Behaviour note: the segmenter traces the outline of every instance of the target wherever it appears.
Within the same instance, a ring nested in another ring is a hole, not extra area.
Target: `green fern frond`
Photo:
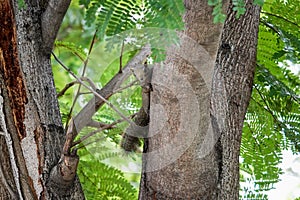
[[[184,13],[184,8],[183,1],[179,0],[158,0],[160,1],[152,0],[148,0],[150,11],[151,12],[147,12],[145,23],[145,27],[156,27],[169,29],[174,30],[182,30],[184,26],[183,22],[182,17]]]
[[[249,188],[243,188],[244,194],[243,196],[240,196],[240,199],[255,200],[268,200],[268,198],[266,194],[259,194],[255,193],[252,191],[246,190]]]
[[[183,2],[180,0],[164,0],[156,1],[152,0],[138,1],[132,1],[106,0],[98,1],[94,0],[88,1],[83,1],[83,0],[79,2],[86,7],[86,12],[85,18],[87,26],[91,26],[95,21],[98,31],[98,35],[101,40],[106,36],[110,36],[115,35],[127,30],[134,29],[141,27],[156,27],[170,29],[174,30],[175,29],[180,30],[183,28],[183,24],[182,17],[184,9]]]
[[[257,73],[255,81],[258,86],[253,92],[253,97],[256,101],[260,103],[262,107],[265,106],[271,113],[274,119],[275,127],[279,130],[285,135],[287,140],[286,143],[289,143],[291,148],[296,151],[300,151],[299,145],[300,139],[299,133],[300,133],[299,119],[300,111],[300,96],[292,89],[283,83],[281,81],[271,74],[271,72],[262,66],[257,66]]]
[[[83,61],[85,60],[87,56],[86,51],[85,53],[82,47],[70,42],[60,41],[55,41],[55,47],[59,49],[60,47],[60,49],[64,49],[70,52],[78,57]]]
[[[78,170],[78,174],[84,190],[87,199],[118,199],[131,200],[137,198],[137,192],[135,188],[124,178],[124,174],[119,170],[113,167],[107,165],[101,162],[96,158],[90,154],[88,155],[92,158],[87,160],[85,159],[81,160],[79,164]],[[85,153],[80,157],[84,157]]]
[[[299,14],[300,5],[298,0],[285,0],[287,1],[280,0],[276,0],[273,2],[268,2],[265,4],[262,12],[263,16],[261,20],[268,26],[272,26],[272,29],[279,35],[281,39],[285,44],[285,49],[282,50],[279,55],[285,55],[285,59],[291,60],[294,62],[299,62],[300,50],[300,41],[299,39],[300,35],[299,31],[300,27],[300,12]]]
[[[96,26],[98,30],[98,38],[103,39],[105,35],[109,36],[120,33],[120,32],[134,28],[135,28],[137,20],[136,19],[137,16],[142,15],[142,11],[145,9],[145,5],[142,0],[137,2],[135,1],[130,1],[108,0],[104,0],[100,1],[96,0],[91,0],[90,2],[82,1],[80,3],[85,6],[86,10],[85,20],[87,25],[90,26],[96,21]]]

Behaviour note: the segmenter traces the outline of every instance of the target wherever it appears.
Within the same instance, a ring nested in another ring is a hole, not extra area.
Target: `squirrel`
[[[144,127],[148,125],[149,121],[150,99],[150,91],[152,91],[151,81],[153,68],[149,68],[146,63],[141,65],[140,65],[130,68],[133,74],[139,82],[142,88],[142,107],[139,111],[134,118],[134,122],[137,126]],[[125,131],[122,136],[121,145],[120,145],[125,151],[130,152],[140,152],[139,147],[140,147],[142,143],[138,137],[132,136],[137,134],[142,136],[143,133],[139,133],[131,134],[128,132],[136,130],[130,125]]]
[[[122,135],[121,145],[120,143],[121,148],[128,152],[140,152],[139,148],[141,145],[142,144],[139,138],[135,137],[130,135],[125,132]]]
[[[145,64],[135,66],[135,67],[130,68],[133,74],[139,82],[142,88],[149,89],[151,89],[151,83],[152,73],[153,69],[148,67],[146,62]]]

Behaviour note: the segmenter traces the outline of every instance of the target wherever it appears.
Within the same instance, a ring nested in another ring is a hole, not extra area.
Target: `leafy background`
[[[244,125],[241,152],[242,161],[240,165],[241,167],[242,181],[254,184],[253,189],[243,188],[244,194],[243,198],[250,199],[267,199],[267,195],[262,192],[274,188],[274,183],[278,182],[280,174],[283,172],[278,166],[282,161],[282,151],[289,149],[295,154],[299,154],[300,148],[300,96],[300,88],[299,69],[297,75],[291,72],[289,66],[299,63],[300,33],[299,34],[300,16],[299,10],[300,6],[299,1],[293,0],[285,1],[275,0],[275,1],[265,1],[261,14],[259,33],[257,64],[255,79],[251,100],[246,117]]]
[[[240,199],[268,199],[266,191],[273,189],[283,171],[279,166],[282,161],[282,150],[288,150],[299,155],[300,145],[300,82],[299,75],[291,72],[290,67],[299,64],[300,40],[300,0],[269,0],[264,2],[261,14],[256,73],[251,100],[244,123],[240,162],[241,180],[241,186]],[[136,1],[102,0],[80,0],[73,1],[66,15],[56,42],[55,52],[64,63],[77,74],[83,74],[84,62],[87,62],[85,75],[91,78],[97,86],[101,87],[117,73],[119,66],[119,55],[122,42],[110,39],[115,35],[133,29],[152,27],[179,30],[184,27],[181,18],[184,8],[181,0],[140,0]],[[120,137],[127,123],[121,123],[114,129],[99,133],[78,147],[81,159],[78,172],[87,199],[137,199],[139,180],[139,174],[126,173],[126,169],[139,166],[133,165],[140,160],[140,156],[122,153],[119,148]],[[59,100],[63,120],[66,124],[69,116],[74,116],[91,97],[88,93],[75,98],[78,87],[75,83]],[[136,86],[113,97],[110,101],[120,109],[125,115],[129,115],[137,111],[141,104],[140,89]],[[53,60],[53,72],[58,93],[68,83],[75,81]],[[111,123],[120,117],[106,105],[93,117],[97,120],[107,123]],[[123,65],[133,56],[136,51],[129,48],[123,56]],[[243,12],[243,5],[236,1],[237,16]],[[154,54],[154,60],[161,60],[161,52],[157,50]],[[85,128],[81,134],[85,134],[94,130]],[[94,36],[96,36],[94,47],[89,51]],[[209,4],[216,6],[221,2],[214,1]],[[222,18],[222,13],[217,11],[218,17]],[[70,114],[70,109],[74,103],[74,109]],[[166,30],[165,34],[170,34]],[[154,41],[156,36],[152,36]],[[80,90],[84,93],[88,91]]]

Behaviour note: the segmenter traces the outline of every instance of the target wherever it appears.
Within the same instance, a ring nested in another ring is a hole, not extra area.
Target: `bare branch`
[[[58,98],[64,95],[67,90],[76,84],[80,83],[77,81],[73,81],[69,83],[65,85],[65,86],[57,95]]]
[[[131,152],[139,152],[139,147],[141,143],[139,138],[145,138],[148,134],[148,126],[150,118],[149,114],[150,106],[150,93],[152,89],[151,82],[152,70],[149,74],[148,68],[145,72],[144,68],[143,70],[138,73],[140,73],[137,78],[140,80],[142,80],[138,78],[145,77],[141,83],[140,83],[142,87],[142,106],[139,111],[134,118],[134,122],[135,126],[129,125],[125,131],[122,137],[121,143],[121,147],[126,151]],[[136,73],[135,76],[137,76]]]
[[[60,195],[62,195],[69,190],[73,183],[76,175],[76,171],[78,166],[79,161],[79,157],[77,156],[75,151],[74,155],[61,155],[60,162],[59,160],[58,164],[53,167],[50,173],[49,183],[50,188],[57,192],[58,191]]]
[[[124,119],[120,119],[110,124],[108,124],[94,131],[90,132],[90,133],[85,135],[76,141],[73,142],[71,146],[71,147],[75,147],[74,146],[81,143],[92,136],[99,132],[113,127],[117,124],[125,121]]]
[[[135,85],[137,85],[138,80],[136,80],[132,82],[125,86],[115,90],[114,93],[114,94],[122,91],[126,89]]]
[[[92,92],[95,96],[99,98],[110,107],[116,112],[126,121],[130,124],[134,123],[130,120],[110,102],[107,100],[102,96],[90,87],[87,85],[78,77],[66,66],[58,59],[54,53],[52,53],[52,54],[57,62],[67,71],[79,82],[80,82],[81,85],[85,87]],[[75,126],[77,125],[75,124],[74,124]],[[76,130],[74,129],[73,129],[74,131]]]
[[[57,34],[60,27],[65,14],[70,4],[71,0],[49,0],[49,2],[45,11],[42,16],[42,38],[43,36],[44,47],[45,53],[50,54]]]
[[[131,59],[123,69],[121,73],[116,74],[101,90],[96,90],[100,95],[106,99],[107,99],[115,93],[113,92],[117,90],[120,88],[121,84],[131,73],[130,69],[134,68],[134,67],[139,65],[146,59],[149,54],[150,56],[151,50],[150,45],[145,45],[147,46],[143,47],[139,53]],[[76,134],[82,130],[90,121],[92,117],[97,111],[97,110],[106,102],[96,96],[90,100],[86,105],[74,118],[74,125],[77,128],[73,130],[76,131]]]
[[[86,142],[83,146],[83,144],[75,148],[78,150],[87,146],[91,144],[99,142],[100,140],[104,140],[105,138],[105,136],[101,136],[103,137],[98,137],[98,138],[92,141]]]
[[[96,37],[97,30],[96,30],[92,39],[89,50],[86,60],[84,62],[83,70],[81,76],[82,77],[84,77],[86,70],[89,59],[90,54],[93,48],[93,47]],[[78,88],[74,99],[72,103],[72,105],[69,112],[67,116],[66,125],[66,127],[68,127],[69,121],[71,118],[72,113],[76,102],[80,94],[81,87],[81,83]],[[97,88],[92,86],[94,86],[95,85],[91,82],[93,81],[90,81],[90,84],[93,88]]]
[[[81,80],[84,81],[88,82],[88,83],[92,89],[96,91],[98,89],[93,81],[87,77],[81,77]]]
[[[99,122],[92,120],[86,125],[88,126],[96,128],[102,128],[107,126],[110,125],[102,122]],[[112,127],[108,127],[111,128],[116,128],[114,126]]]
[[[68,128],[66,135],[66,140],[63,147],[63,154],[66,155],[70,155],[70,148],[71,150],[72,143],[76,136],[76,131],[72,130],[74,129],[74,124],[73,126],[74,121],[72,120],[71,119],[70,126]]]
[[[119,109],[115,107],[112,103],[107,100],[102,96],[90,87],[87,85],[76,76],[70,69],[66,68],[66,69],[73,77],[77,79],[81,84],[82,85],[92,92],[92,93],[103,101],[109,106],[122,117],[122,118],[130,123],[132,122],[125,116],[124,116],[122,112],[118,110]],[[65,65],[64,67],[66,67]]]
[[[65,86],[57,95],[58,98],[64,95],[67,90],[76,84],[80,84],[79,83],[78,81],[73,81],[69,83],[65,85]],[[81,80],[86,81],[87,81],[93,90],[96,90],[97,88],[93,81],[92,82],[89,78],[85,77],[82,77]],[[78,95],[82,94],[86,94],[84,93],[81,93]]]

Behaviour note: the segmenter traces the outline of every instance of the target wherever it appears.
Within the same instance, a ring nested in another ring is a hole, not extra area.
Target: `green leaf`
[[[79,5],[84,5],[87,9],[89,5],[91,1],[92,0],[79,0]]]
[[[213,22],[216,23],[224,23],[226,19],[226,15],[221,13],[222,14],[217,14],[214,18]]]
[[[261,6],[261,8],[264,4],[264,0],[254,0],[254,4],[257,5]]]
[[[216,6],[219,2],[219,0],[208,0],[208,5],[211,6]]]
[[[18,0],[18,9],[22,9],[27,7],[27,6],[24,0]]]

